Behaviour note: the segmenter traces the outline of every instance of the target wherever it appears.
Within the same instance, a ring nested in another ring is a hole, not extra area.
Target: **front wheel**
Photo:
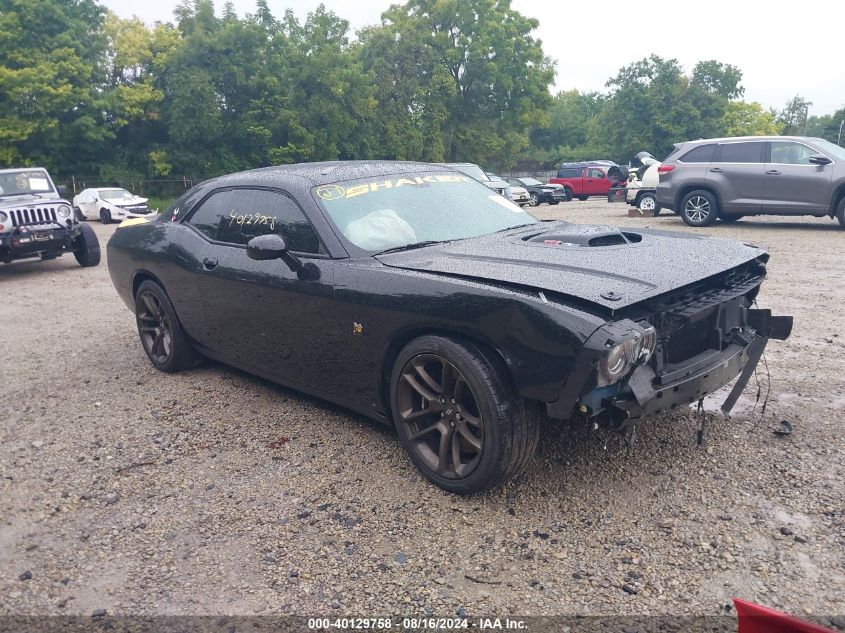
[[[448,491],[459,494],[470,494],[500,485],[521,471],[533,455],[539,438],[539,416],[515,391],[503,365],[484,353],[472,343],[436,336],[425,336],[414,340],[404,347],[397,357],[391,376],[391,408],[398,437],[413,462],[431,482]]]
[[[660,207],[657,202],[655,194],[651,193],[647,193],[640,195],[637,201],[637,207],[641,212],[648,213],[656,217],[660,212]]]
[[[73,252],[76,259],[82,267],[92,267],[98,265],[101,259],[101,251],[98,238],[91,226],[83,223],[80,227],[80,234],[75,238],[73,246]]]
[[[837,208],[836,216],[840,224],[841,228],[845,229],[845,196],[839,202]]]
[[[147,280],[141,283],[135,295],[135,309],[137,326],[144,351],[154,366],[163,372],[172,373],[196,365],[199,359],[188,336],[184,331],[164,290],[155,281]]]
[[[573,199],[573,195],[572,191],[569,187],[565,187],[564,190],[565,196],[564,200],[566,201],[570,201]]]
[[[103,207],[100,211],[100,219],[102,224],[108,224],[112,222],[111,212],[107,209]]]
[[[680,206],[681,210],[680,214],[684,222],[690,226],[699,227],[710,226],[715,222],[719,214],[718,202],[715,197],[710,191],[704,190],[694,190],[686,195],[683,199]]]
[[[534,193],[531,193],[530,196],[530,203],[529,201],[530,206],[535,207],[539,206],[540,202],[538,194]]]

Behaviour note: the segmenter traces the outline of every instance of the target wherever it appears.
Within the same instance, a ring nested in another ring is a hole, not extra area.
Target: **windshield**
[[[519,180],[523,184],[527,186],[534,186],[540,185],[544,184],[535,179],[531,178],[523,178]]]
[[[126,190],[122,189],[105,189],[99,191],[99,195],[101,199],[109,201],[114,200],[118,200],[133,197],[131,193]]]
[[[824,139],[818,138],[810,139],[819,146],[821,150],[831,155],[838,160],[842,160],[845,161],[845,148],[844,148]]]
[[[483,170],[478,165],[472,164],[444,164],[444,165],[461,172],[479,181],[488,181],[489,179]]]
[[[42,170],[19,170],[0,173],[0,196],[6,196],[45,193],[52,193],[53,191],[49,178],[46,172]]]
[[[346,239],[358,248],[371,253],[423,242],[464,239],[536,222],[535,218],[510,201],[469,177],[451,172],[422,172],[343,181],[319,186],[313,190],[315,197],[330,219]]]

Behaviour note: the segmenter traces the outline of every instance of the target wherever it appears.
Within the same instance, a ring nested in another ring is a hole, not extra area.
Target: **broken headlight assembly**
[[[633,367],[644,364],[650,359],[656,347],[657,337],[655,328],[650,325],[642,324],[642,330],[633,330],[629,332],[630,337],[615,343],[608,340],[607,351],[598,364],[597,386],[601,387],[615,383],[628,374]]]

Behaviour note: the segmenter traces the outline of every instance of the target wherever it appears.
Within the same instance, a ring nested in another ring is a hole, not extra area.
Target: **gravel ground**
[[[99,608],[115,614],[530,615],[576,614],[720,614],[733,595],[803,615],[845,615],[845,455],[843,451],[845,295],[838,280],[845,263],[844,235],[831,220],[764,218],[701,230],[759,244],[773,254],[760,305],[797,318],[792,339],[769,346],[770,399],[764,416],[754,404],[754,381],[729,420],[710,412],[708,445],[696,447],[696,416],[683,410],[642,425],[637,444],[630,451],[616,435],[549,422],[537,457],[526,473],[502,489],[471,498],[451,497],[420,478],[390,430],[348,412],[212,362],[175,376],[152,369],[138,343],[133,316],[116,297],[105,266],[82,270],[72,258],[0,266],[3,382],[0,405],[0,614],[90,614]],[[627,218],[623,207],[598,200],[540,207],[537,215],[595,222],[689,230],[677,217]],[[779,437],[772,432],[784,418],[795,426],[791,437]],[[92,224],[104,243],[115,228]]]

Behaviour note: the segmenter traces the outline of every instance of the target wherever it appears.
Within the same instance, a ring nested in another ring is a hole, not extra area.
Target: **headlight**
[[[8,219],[8,215],[4,212],[0,211],[0,222],[4,222]]]
[[[65,205],[60,205],[57,209],[57,213],[59,217],[64,218],[68,218],[71,214],[71,210],[69,206]]]
[[[657,339],[655,327],[649,325],[641,332],[634,332],[633,336],[611,347],[604,358],[599,362],[598,373],[598,386],[604,386],[615,383],[623,376],[628,373],[633,366],[645,364],[650,358],[656,347]]]

